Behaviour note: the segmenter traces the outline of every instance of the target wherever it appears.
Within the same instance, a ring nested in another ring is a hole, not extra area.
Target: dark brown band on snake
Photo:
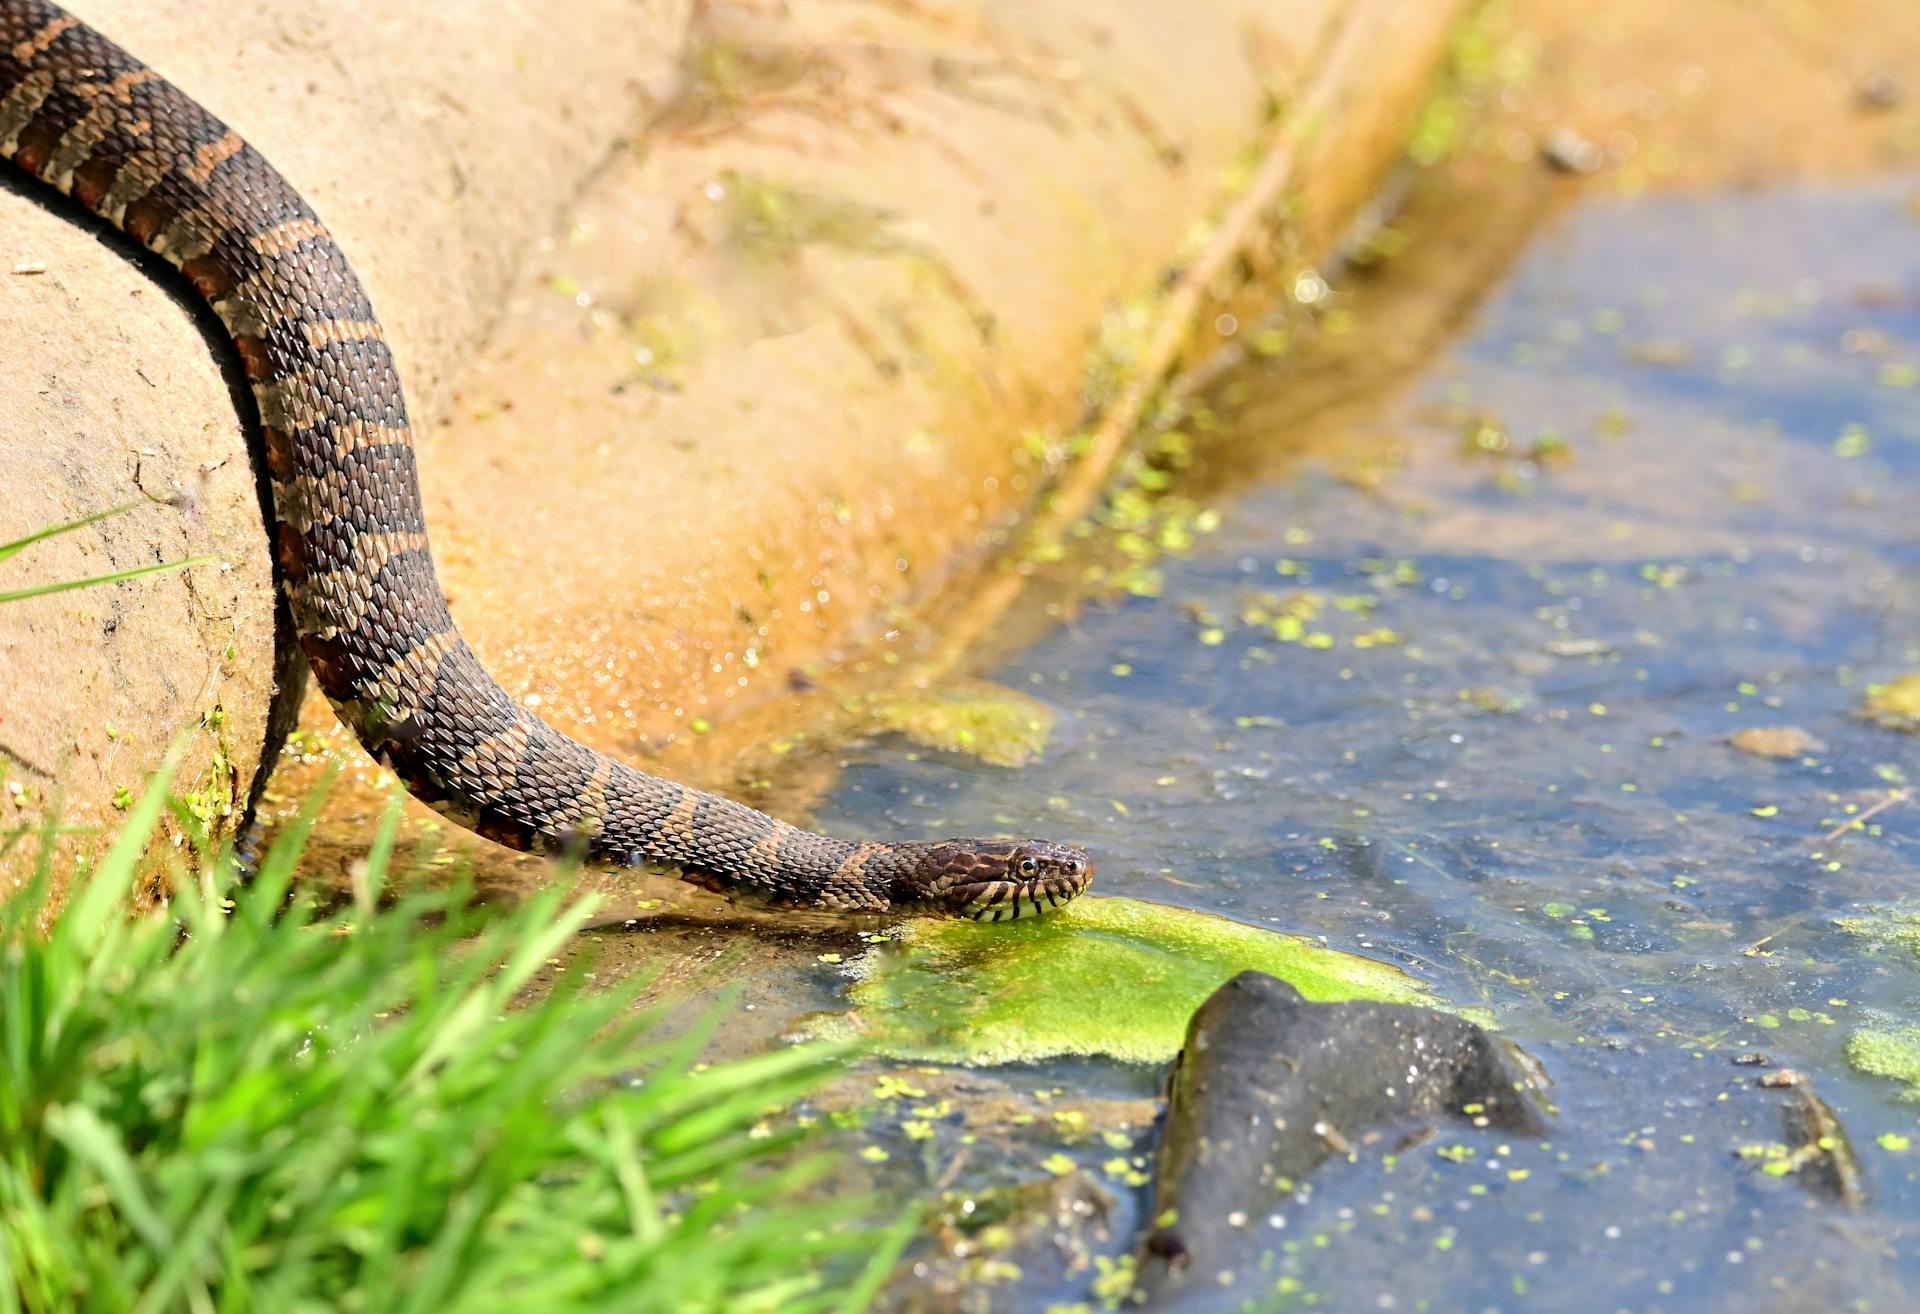
[[[1046,841],[851,842],[799,829],[735,802],[646,774],[582,746],[523,709],[487,673],[453,626],[429,551],[402,386],[376,314],[347,258],[292,186],[252,147],[182,92],[85,24],[43,0],[0,0],[0,154],[175,265],[225,328],[257,400],[262,452],[271,486],[277,554],[296,630],[321,687],[366,748],[422,800],[454,821],[513,849],[576,853],[597,866],[669,868],[712,888],[760,895],[778,904],[860,912],[918,903],[977,918],[1004,919],[1063,903],[1086,889],[1093,868],[1080,851]]]

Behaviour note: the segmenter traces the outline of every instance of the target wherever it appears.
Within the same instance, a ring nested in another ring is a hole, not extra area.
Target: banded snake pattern
[[[778,905],[866,913],[913,905],[991,921],[1039,912],[1078,896],[1092,880],[1092,864],[1080,850],[1044,840],[849,841],[801,829],[741,804],[634,769],[574,741],[523,708],[489,675],[453,625],[429,550],[406,403],[382,326],[344,253],[297,191],[255,149],[183,92],[73,15],[42,0],[0,0],[0,155],[173,265],[223,326],[257,403],[259,450],[270,483],[277,565],[300,642],[320,686],[342,719],[415,796],[460,825],[517,850],[575,854],[594,866],[664,868],[719,891],[753,894]]]

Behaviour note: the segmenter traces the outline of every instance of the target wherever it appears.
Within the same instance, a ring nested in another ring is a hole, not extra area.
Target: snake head
[[[1085,891],[1093,877],[1093,862],[1083,851],[1051,841],[1024,840],[951,839],[926,845],[907,882],[913,898],[936,903],[954,915],[985,921],[1011,920],[1063,905]]]

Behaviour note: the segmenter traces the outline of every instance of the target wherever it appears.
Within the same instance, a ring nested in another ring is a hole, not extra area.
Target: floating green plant
[[[1916,966],[1920,966],[1920,906],[1904,904],[1897,906],[1873,907],[1863,914],[1836,919],[1835,923],[1840,929],[1877,947],[1889,947],[1906,950],[1914,956]]]
[[[1904,1083],[1907,1088],[1903,1095],[1904,1099],[1920,1101],[1920,1026],[1912,1025],[1863,1026],[1848,1037],[1846,1056],[1853,1067],[1864,1073]]]
[[[1905,1099],[1920,1100],[1920,1026],[1896,1017],[1881,1016],[1854,1030],[1847,1041],[1846,1054],[1851,1065],[1861,1072],[1906,1084]],[[1889,950],[1912,957],[1914,966],[1920,966],[1920,906],[1908,905],[1872,908],[1860,915],[1836,919],[1837,927],[1868,943],[1870,952]]]
[[[1886,728],[1920,733],[1920,671],[1900,676],[1884,684],[1871,686],[1863,702],[1863,712],[1870,719]]]

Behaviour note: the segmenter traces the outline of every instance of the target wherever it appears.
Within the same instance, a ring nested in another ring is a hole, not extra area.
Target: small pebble
[[[1583,658],[1609,656],[1619,651],[1617,645],[1605,640],[1590,638],[1570,638],[1548,641],[1541,644],[1541,651],[1550,656],[1565,658]]]
[[[1561,172],[1575,174],[1590,174],[1596,172],[1605,160],[1601,147],[1574,129],[1563,127],[1553,131],[1542,145],[1542,158],[1552,168]]]
[[[1882,70],[1871,74],[1860,82],[1856,94],[1856,102],[1860,109],[1871,112],[1882,112],[1897,107],[1904,98],[1904,88],[1900,81],[1889,72]]]
[[[1728,736],[1728,744],[1738,751],[1760,757],[1780,759],[1799,757],[1825,750],[1824,744],[1802,729],[1792,726],[1755,726],[1741,729]]]

